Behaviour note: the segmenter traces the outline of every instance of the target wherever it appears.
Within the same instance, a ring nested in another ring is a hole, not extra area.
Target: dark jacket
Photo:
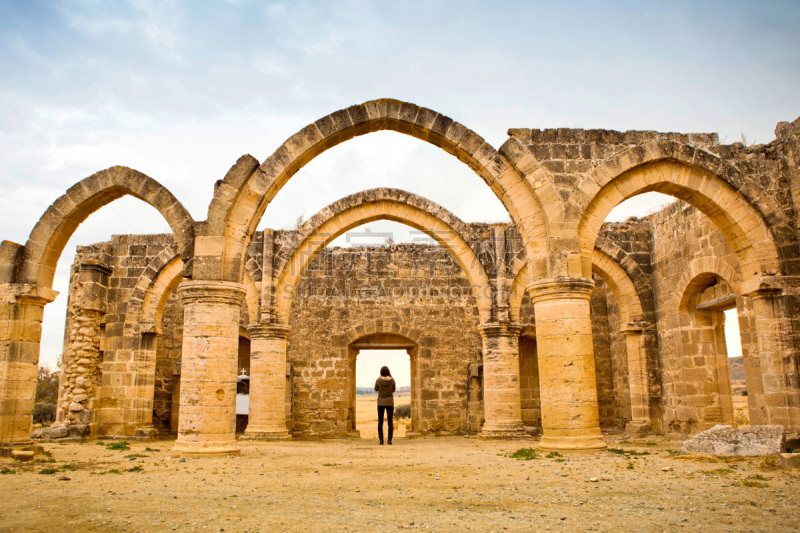
[[[376,380],[374,390],[378,391],[378,406],[394,406],[393,397],[393,393],[396,389],[394,378],[388,377],[388,379],[381,377]]]

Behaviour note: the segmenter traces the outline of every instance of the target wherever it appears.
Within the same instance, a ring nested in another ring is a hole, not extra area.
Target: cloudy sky
[[[264,161],[284,140],[307,124],[335,110],[375,98],[391,97],[428,107],[462,122],[497,147],[505,141],[508,127],[571,127],[719,133],[722,141],[770,142],[777,121],[796,119],[800,112],[800,3],[786,2],[479,2],[462,0],[296,2],[220,1],[86,2],[0,1],[0,238],[23,243],[45,208],[75,182],[111,165],[126,165],[145,173],[168,187],[199,221],[205,218],[214,184],[244,152]],[[469,169],[432,145],[386,131],[357,139],[323,154],[293,179],[268,209],[261,227],[284,228],[344,195],[377,186],[401,187],[434,200],[468,221],[499,221],[508,219],[499,202]],[[93,214],[77,232],[63,255],[55,286],[63,295],[47,308],[41,361],[50,364],[61,351],[66,273],[76,244],[107,240],[112,233],[165,232],[169,229],[154,210],[124,198]],[[615,218],[654,209],[659,199],[649,198]]]

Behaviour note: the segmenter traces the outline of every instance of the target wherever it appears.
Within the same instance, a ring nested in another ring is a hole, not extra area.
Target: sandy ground
[[[397,439],[394,446],[378,446],[375,438],[264,443],[241,441],[242,456],[181,460],[171,457],[173,442],[131,443],[128,450],[109,449],[108,443],[44,444],[46,452],[36,464],[21,464],[0,457],[0,531],[336,531],[418,529],[437,531],[795,531],[800,529],[800,470],[767,470],[760,459],[713,463],[675,458],[668,450],[678,449],[680,442],[650,436],[648,440],[606,436],[612,452],[563,456],[543,456],[525,461],[508,456],[523,447],[536,447],[536,441],[485,441],[472,437]]]

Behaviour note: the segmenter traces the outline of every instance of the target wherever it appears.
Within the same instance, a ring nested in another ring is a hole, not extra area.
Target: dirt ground
[[[183,460],[172,458],[173,441],[125,444],[88,442],[81,444],[46,443],[36,463],[18,463],[0,457],[0,531],[286,531],[336,531],[418,529],[437,531],[796,531],[800,529],[800,470],[771,469],[761,458],[719,463],[680,459],[672,455],[681,442],[664,438],[633,439],[609,434],[606,439],[612,452],[517,459],[509,456],[522,448],[536,447],[536,441],[486,441],[471,437],[396,439],[394,446],[378,446],[376,439],[348,439],[323,441],[241,442],[242,456]]]

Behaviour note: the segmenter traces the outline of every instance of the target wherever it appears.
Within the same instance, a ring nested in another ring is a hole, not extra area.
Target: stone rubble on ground
[[[745,427],[740,429],[724,425],[717,425],[696,435],[682,444],[681,449],[681,454],[705,454],[732,457],[755,457],[779,454],[786,451],[785,427],[778,425],[769,425]]]

